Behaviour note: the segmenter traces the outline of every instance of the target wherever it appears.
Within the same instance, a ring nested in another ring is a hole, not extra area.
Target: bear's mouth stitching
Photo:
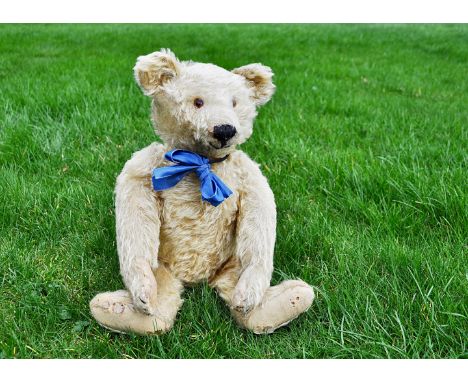
[[[209,142],[209,145],[214,148],[217,149],[227,148],[231,146],[229,145],[224,144],[226,143],[221,143],[220,147],[215,146],[213,143]]]

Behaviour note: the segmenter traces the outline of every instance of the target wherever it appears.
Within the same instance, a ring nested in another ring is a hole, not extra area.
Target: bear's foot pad
[[[90,303],[90,309],[93,316],[98,322],[102,326],[112,331],[120,333],[127,333],[129,332],[143,335],[154,334],[159,334],[165,332],[170,329],[170,325],[159,317],[152,315],[147,315],[140,312],[136,309],[128,292],[123,290],[112,292],[107,292],[99,294],[92,299]]]
[[[312,303],[315,297],[313,288],[304,282],[299,280],[287,280],[276,286],[270,287],[266,292],[262,303],[244,317],[240,318],[240,323],[248,329],[252,330],[256,334],[269,334],[275,331],[275,330],[288,324],[302,313],[308,310]]]

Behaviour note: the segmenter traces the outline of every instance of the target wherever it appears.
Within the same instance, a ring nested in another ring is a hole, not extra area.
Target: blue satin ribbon
[[[170,161],[176,163],[176,165],[158,168],[155,168],[152,173],[152,183],[154,190],[159,191],[168,189],[176,185],[184,176],[190,172],[195,172],[200,181],[200,188],[202,200],[206,201],[216,207],[233,193],[222,181],[217,175],[212,172],[209,159],[201,155],[185,150],[176,149],[166,153],[164,158]]]

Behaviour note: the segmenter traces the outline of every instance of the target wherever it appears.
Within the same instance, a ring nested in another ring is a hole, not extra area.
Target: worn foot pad
[[[241,320],[241,324],[252,331],[257,334],[266,334],[271,333],[280,327],[284,326],[304,312],[310,307],[314,299],[314,293],[313,288],[303,281],[297,280],[287,280],[276,286],[269,288],[266,292],[262,303]]]
[[[130,295],[125,289],[113,292],[107,292],[99,294],[92,299],[90,303],[90,309],[93,316],[98,322],[102,326],[112,331],[119,332],[131,332],[144,335],[151,334],[159,334],[168,331],[171,325],[158,317],[144,314],[136,310]]]

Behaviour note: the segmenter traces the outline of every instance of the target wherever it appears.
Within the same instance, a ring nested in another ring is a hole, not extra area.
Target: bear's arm
[[[273,193],[266,179],[260,170],[258,165],[246,155],[242,153],[242,164],[243,174],[241,183],[238,188],[239,194],[239,210],[237,226],[237,241],[236,254],[240,260],[242,268],[242,273],[234,292],[233,301],[237,309],[247,311],[260,303],[265,291],[269,286],[273,269],[273,256],[276,233],[276,208]]]
[[[149,146],[133,154],[132,158],[127,162],[117,180],[115,194],[117,250],[119,255],[120,269],[124,283],[132,295],[135,305],[141,310],[147,313],[152,313],[155,304],[156,288],[156,282],[152,271],[157,268],[158,263],[157,259],[159,246],[160,214],[161,207],[159,199],[152,189],[151,180],[152,168],[160,166],[163,160],[164,146],[158,143],[154,143]]]

